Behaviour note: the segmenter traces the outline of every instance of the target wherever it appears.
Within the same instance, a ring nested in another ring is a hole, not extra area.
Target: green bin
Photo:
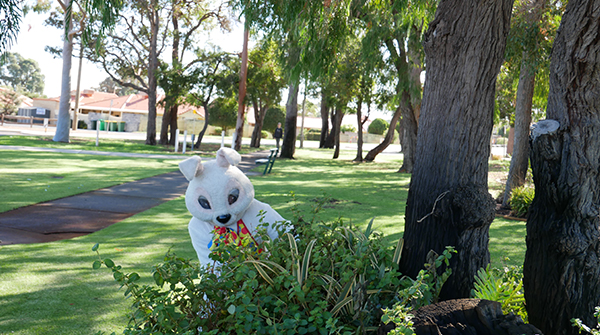
[[[118,131],[120,132],[124,132],[125,130],[125,122],[119,122],[118,125]]]
[[[112,131],[117,131],[118,129],[118,124],[115,122],[110,122],[109,125],[109,130]]]
[[[91,123],[91,130],[96,130],[97,124],[97,120],[92,120]]]
[[[100,123],[99,128],[100,131],[104,131],[106,128],[105,129],[106,123],[104,122],[105,121],[101,119],[97,121]]]

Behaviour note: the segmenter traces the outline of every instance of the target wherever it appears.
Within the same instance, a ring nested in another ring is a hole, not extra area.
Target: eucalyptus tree
[[[316,79],[326,73],[328,65],[333,63],[338,51],[342,49],[346,38],[350,33],[349,22],[347,18],[351,1],[347,0],[338,2],[302,0],[290,1],[266,0],[236,0],[234,6],[242,11],[246,21],[250,26],[258,28],[285,48],[284,59],[284,67],[289,87],[286,108],[285,131],[282,144],[281,157],[293,158],[296,138],[296,122],[298,111],[298,92],[300,75],[304,73]]]
[[[172,26],[171,33],[171,63],[169,68],[162,71],[161,76],[165,85],[159,85],[165,90],[164,111],[161,126],[159,144],[174,144],[177,127],[177,113],[180,102],[185,98],[187,89],[185,81],[181,81],[185,76],[185,72],[201,60],[193,56],[195,52],[191,52],[200,42],[197,33],[202,30],[213,29],[214,24],[225,30],[229,30],[229,22],[224,1],[214,2],[203,0],[171,0],[172,13],[170,17]],[[188,61],[183,60],[188,54],[192,58]],[[170,74],[174,78],[169,78]]]
[[[203,108],[204,112],[204,123],[203,127],[199,133],[194,147],[199,148],[212,117],[210,111],[209,105],[213,100],[214,96],[222,90],[223,82],[231,77],[232,63],[237,62],[233,56],[218,49],[213,50],[196,50],[195,56],[199,61],[195,63],[185,71],[186,78],[183,80],[188,82],[189,88],[188,92],[185,98],[185,102]]]
[[[10,52],[6,54],[5,63],[0,65],[0,84],[6,85],[16,90],[27,92],[39,95],[43,93],[44,87],[44,75],[42,74],[37,61],[30,59],[26,59],[18,53],[12,53]]]
[[[402,149],[404,154],[403,165],[399,171],[411,173],[413,168],[421,100],[421,91],[420,74],[423,69],[423,52],[421,44],[422,33],[427,27],[427,23],[432,19],[437,1],[390,0],[386,1],[369,3],[365,5],[358,17],[369,23],[363,43],[366,61],[372,61],[387,62],[389,67],[394,70],[393,76],[387,78],[387,81],[394,81],[395,91],[391,99],[395,106],[389,129],[382,143],[371,150],[365,157],[365,161],[373,161],[393,140],[397,122],[401,121],[401,132]]]
[[[548,74],[550,49],[565,5],[551,4],[549,0],[517,0],[514,7],[507,47],[507,59],[505,63],[507,80],[503,81],[507,87],[499,92],[512,94],[510,101],[514,110],[514,143],[512,157],[502,203],[504,207],[508,207],[509,200],[513,189],[525,183],[529,162],[529,129],[532,119],[532,106],[539,110],[545,110],[548,92]]]
[[[57,0],[60,8],[63,14],[64,41],[62,51],[62,57],[63,63],[61,79],[61,95],[59,103],[59,107],[58,118],[55,135],[52,141],[59,142],[69,142],[70,117],[71,81],[70,75],[72,62],[72,55],[74,39],[77,36],[81,36],[84,45],[90,45],[91,41],[90,37],[94,34],[101,39],[107,31],[111,30],[117,20],[118,14],[123,5],[121,0]]]
[[[172,1],[166,0],[142,0],[127,2],[125,8],[119,15],[119,21],[115,30],[103,38],[96,37],[96,45],[99,50],[95,53],[90,53],[88,57],[93,61],[99,63],[110,77],[114,81],[125,87],[129,87],[148,95],[148,114],[146,138],[145,144],[156,145],[157,87],[157,73],[159,66],[159,57],[168,45],[169,29],[169,23],[167,19],[173,15]]]
[[[599,228],[600,198],[600,150],[600,96],[598,92],[600,80],[600,0],[569,0],[552,48],[548,102],[546,119],[533,126],[531,137],[531,163],[536,192],[529,211],[526,242],[527,248],[523,271],[524,277],[523,281],[529,321],[548,335],[567,334],[578,334],[578,329],[571,326],[571,318],[578,318],[590,326],[595,325],[594,308],[600,304],[600,232]]]
[[[495,204],[487,188],[489,144],[493,124],[494,98],[496,77],[503,61],[511,14],[513,0],[441,0],[437,8],[435,18],[429,25],[423,43],[427,61],[427,76],[424,88],[414,166],[407,201],[403,250],[399,268],[401,273],[416,278],[430,250],[440,253],[448,246],[454,246],[457,252],[450,262],[452,274],[442,289],[440,299],[449,299],[469,296],[476,272],[489,263],[490,256],[488,251],[489,227],[495,216]]]
[[[270,108],[276,106],[281,99],[281,92],[285,85],[285,81],[283,77],[282,70],[277,58],[277,48],[273,41],[265,41],[249,53],[249,65],[248,69],[246,98],[253,106],[255,118],[255,126],[252,134],[250,147],[260,148],[261,133],[267,113]]]

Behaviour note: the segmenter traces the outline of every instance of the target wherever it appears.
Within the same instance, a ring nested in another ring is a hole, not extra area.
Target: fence
[[[0,121],[0,126],[3,126],[5,122],[6,123],[19,123],[23,124],[23,122],[17,122],[20,120],[29,120],[30,127],[32,128],[34,123],[34,121],[41,121],[48,120],[48,126],[56,126],[56,123],[58,119],[48,118],[41,118],[30,116],[23,116],[11,115],[1,114]],[[11,119],[15,120],[14,122],[10,121],[7,121],[7,119]],[[44,122],[44,126],[46,125]]]

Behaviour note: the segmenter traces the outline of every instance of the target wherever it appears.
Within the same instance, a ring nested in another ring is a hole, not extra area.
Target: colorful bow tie
[[[253,255],[259,254],[263,251],[259,247],[259,245],[254,238],[241,219],[237,223],[237,227],[236,231],[230,228],[217,226],[214,227],[214,236],[213,240],[209,242],[208,246],[209,250],[212,250],[222,242],[226,245],[230,244],[236,245],[239,247],[249,248],[249,249]]]

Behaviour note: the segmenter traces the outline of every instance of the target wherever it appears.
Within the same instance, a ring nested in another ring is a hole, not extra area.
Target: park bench
[[[273,166],[278,153],[278,149],[270,149],[270,155],[266,158],[256,159],[255,162],[257,164],[266,164],[265,167],[265,171],[264,169],[263,175],[270,173]]]

